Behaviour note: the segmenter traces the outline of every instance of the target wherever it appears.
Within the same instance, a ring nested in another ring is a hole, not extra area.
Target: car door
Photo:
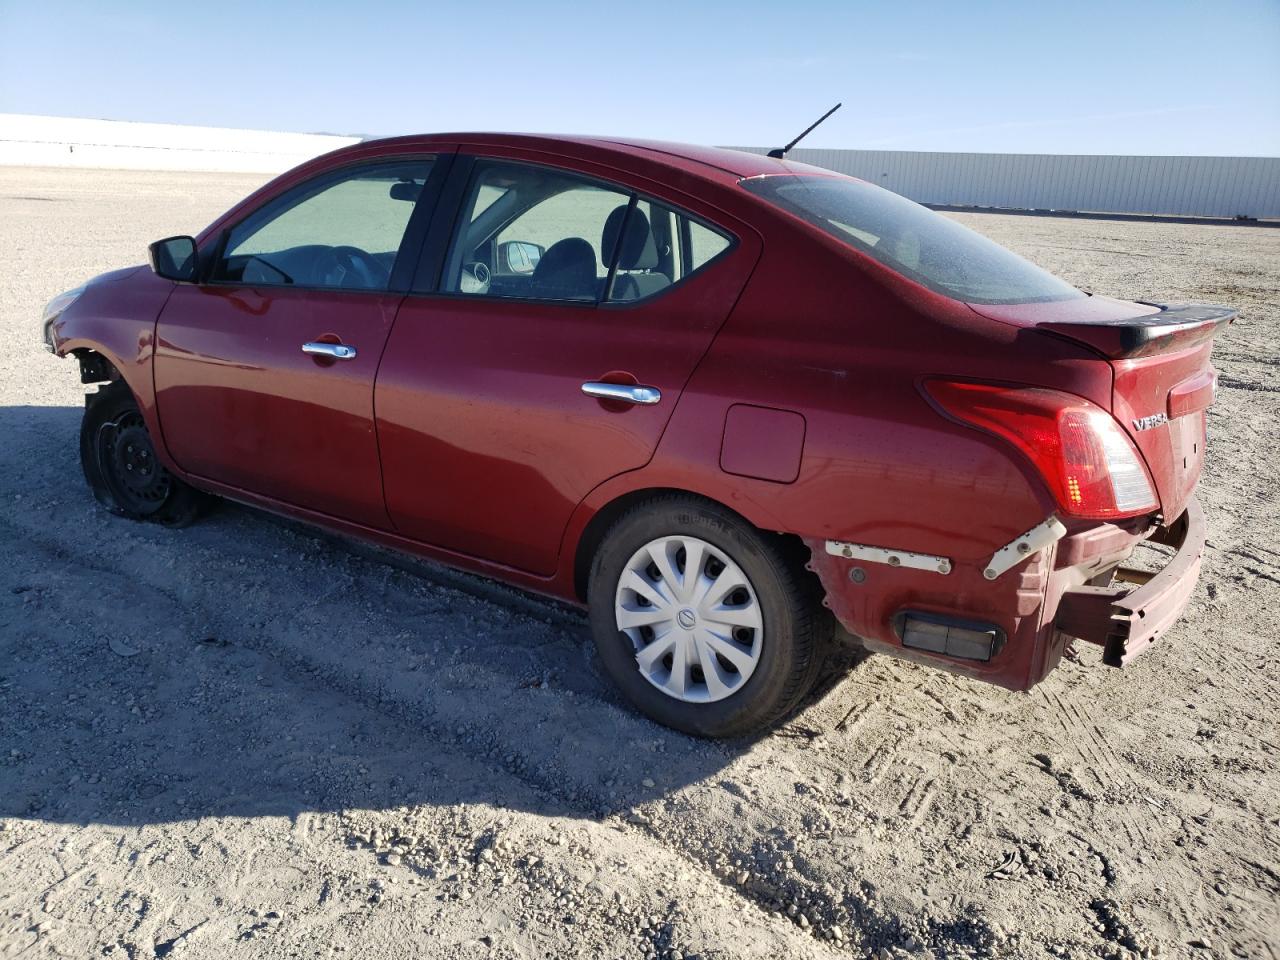
[[[376,403],[388,509],[398,532],[442,548],[545,576],[553,571],[569,516],[591,489],[614,475],[641,467],[650,459],[684,385],[733,305],[759,253],[758,242],[621,185],[542,165],[491,157],[459,159],[447,192],[459,197],[452,238],[420,274],[425,279],[401,306],[377,380]]]
[[[154,365],[158,415],[168,452],[184,471],[228,486],[365,525],[388,528],[373,415],[373,385],[378,363],[416,259],[444,163],[426,155],[363,162],[319,175],[266,202],[223,234],[204,283],[178,285],[159,316]]]

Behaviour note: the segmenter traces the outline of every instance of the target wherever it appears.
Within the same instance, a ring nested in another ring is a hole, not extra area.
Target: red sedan
[[[80,444],[85,475],[98,500],[120,516],[185,524],[212,493],[314,522],[586,605],[602,663],[630,700],[655,720],[705,736],[737,735],[777,722],[805,697],[840,626],[878,650],[1023,690],[1051,671],[1072,636],[1104,646],[1104,662],[1122,666],[1159,638],[1178,616],[1197,578],[1205,528],[1193,494],[1205,448],[1205,412],[1216,391],[1210,341],[1233,313],[1226,308],[1127,302],[1086,294],[956,223],[873,185],[787,160],[663,142],[457,134],[366,142],[311,161],[266,185],[197,236],[153,243],[151,265],[111,272],[50,302],[43,335],[53,353],[77,357],[88,394]],[[1171,546],[1166,567],[1155,575],[1123,566],[1144,539]]]

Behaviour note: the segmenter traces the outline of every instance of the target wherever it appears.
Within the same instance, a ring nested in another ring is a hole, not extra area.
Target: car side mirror
[[[175,281],[192,283],[196,281],[198,270],[198,260],[195,240],[189,236],[174,236],[151,243],[148,248],[151,268],[158,276]]]
[[[508,241],[501,244],[498,249],[499,265],[500,272],[522,275],[532,273],[540,260],[545,248],[535,243],[524,241]]]

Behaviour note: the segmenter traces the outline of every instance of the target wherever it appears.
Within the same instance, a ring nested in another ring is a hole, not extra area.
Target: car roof
[[[831,171],[798,162],[775,159],[746,151],[666,141],[590,136],[493,133],[489,131],[417,135],[368,141],[355,146],[385,145],[389,147],[428,146],[434,143],[448,143],[469,146],[503,146],[536,150],[565,155],[575,155],[602,151],[622,157],[632,157],[721,181],[780,174],[819,174],[831,176]]]
[[[482,132],[451,132],[368,139],[334,150],[289,170],[231,208],[202,231],[197,240],[201,243],[222,227],[269,197],[320,171],[352,159],[367,160],[407,152],[502,147],[546,155],[553,166],[556,158],[614,165],[619,169],[671,183],[692,178],[718,186],[734,186],[743,179],[769,175],[818,175],[835,178],[844,176],[823,168],[787,160],[779,160],[745,151],[664,141],[587,136],[523,134]],[[745,191],[734,191],[737,196],[760,202]]]

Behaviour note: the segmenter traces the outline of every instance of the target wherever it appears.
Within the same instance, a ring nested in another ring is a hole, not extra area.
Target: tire
[[[154,447],[132,392],[124,382],[116,381],[87,396],[80,432],[80,457],[85,478],[96,499],[112,513],[135,520],[156,522],[173,527],[185,526],[197,519],[207,505],[208,498],[171,474],[155,456]]]
[[[805,570],[801,552],[780,537],[764,535],[731,511],[695,496],[671,495],[648,500],[627,512],[608,530],[593,560],[588,589],[589,618],[598,653],[607,672],[630,702],[653,720],[686,733],[711,738],[742,736],[769,728],[790,714],[814,686],[833,638],[833,620],[821,604],[818,585]],[[697,558],[700,576],[686,580],[690,552]],[[683,656],[686,670],[676,671],[676,656]]]

